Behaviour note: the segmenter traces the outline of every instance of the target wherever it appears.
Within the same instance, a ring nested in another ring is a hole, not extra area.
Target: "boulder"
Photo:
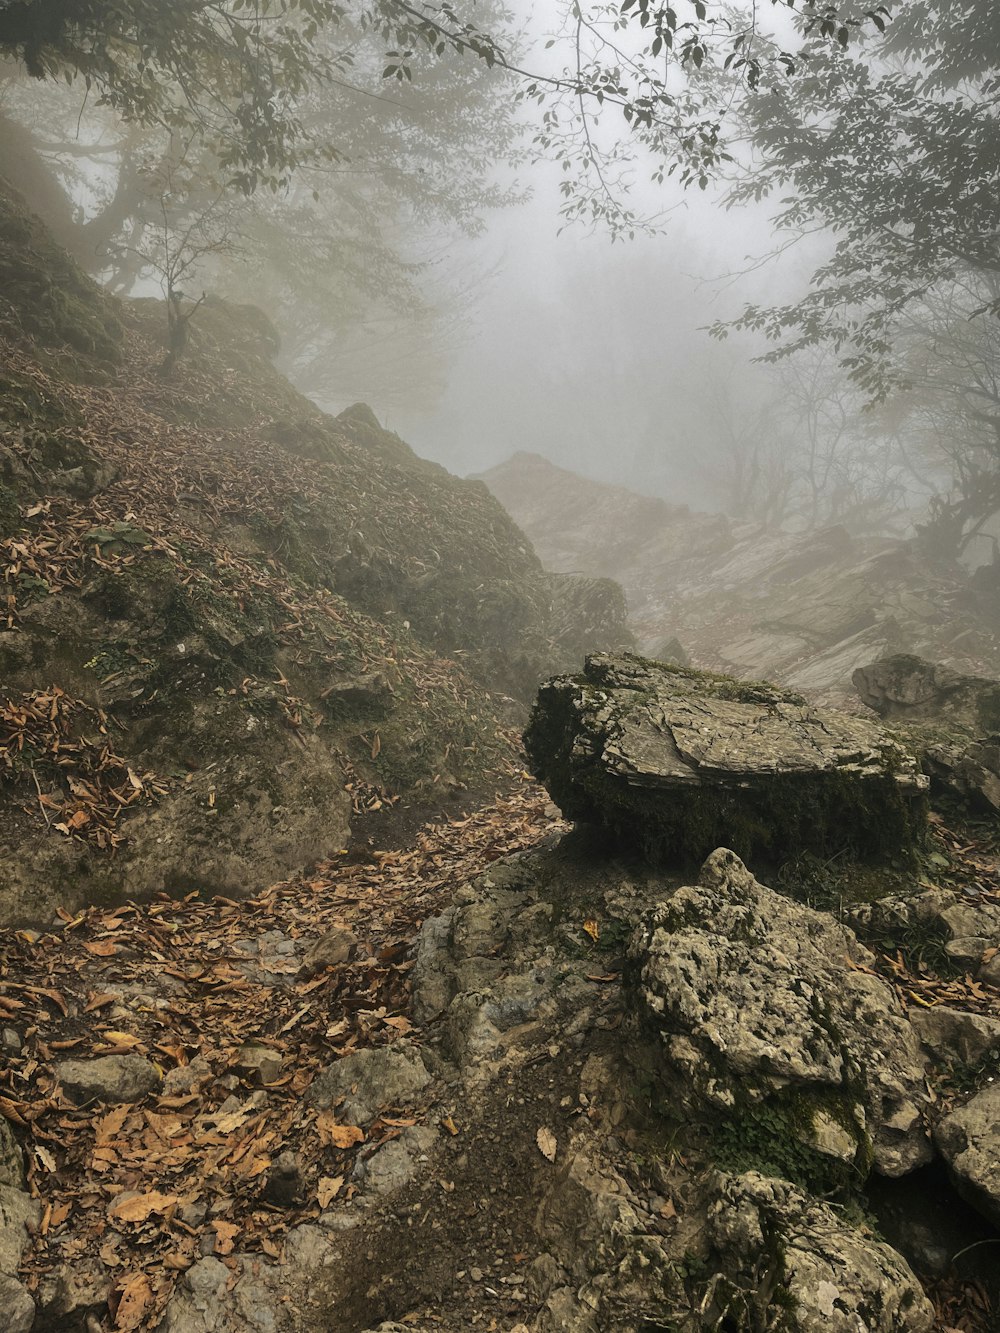
[[[899,1176],[930,1160],[932,1154],[920,1116],[927,1104],[925,1063],[915,1034],[890,986],[868,970],[875,960],[850,931],[828,916],[792,901],[758,883],[732,851],[720,848],[706,862],[698,885],[680,888],[637,928],[630,945],[636,1006],[659,1040],[661,1081],[671,1097],[679,1090],[693,1109],[736,1125],[754,1120],[826,1157],[840,1158],[865,1175],[872,1165],[884,1175]]]
[[[568,818],[601,827],[614,840],[655,859],[700,860],[718,845],[732,846],[741,856],[768,855],[782,860],[807,851],[825,856],[845,851],[872,858],[892,858],[911,851],[924,834],[926,781],[914,757],[874,722],[809,707],[801,698],[771,685],[742,682],[620,654],[589,656],[582,676],[555,678],[542,686],[524,739],[532,767]]]
[[[316,1077],[309,1090],[309,1100],[318,1106],[336,1109],[343,1120],[355,1124],[370,1122],[382,1107],[410,1104],[431,1082],[430,1076],[418,1051],[407,1043],[397,1042],[390,1046],[363,1050],[346,1056],[329,1066]]]
[[[933,720],[947,723],[958,729],[980,735],[1000,729],[1000,682],[982,677],[961,674],[946,666],[909,654],[895,654],[856,669],[851,679],[863,702],[881,717],[903,720]]]
[[[736,1176],[719,1176],[716,1197],[709,1211],[708,1231],[722,1272],[730,1281],[717,1285],[713,1301],[730,1303],[717,1311],[721,1326],[726,1315],[736,1315],[741,1328],[779,1328],[791,1333],[930,1333],[935,1321],[934,1310],[904,1258],[871,1233],[849,1225],[827,1204],[808,1198],[788,1182],[751,1172]]]
[[[935,1128],[935,1141],[962,1196],[996,1226],[1000,1226],[1000,1084],[994,1083],[979,1092],[961,1108],[945,1116]]]
[[[78,1103],[97,1101],[113,1104],[137,1102],[160,1087],[163,1077],[152,1063],[137,1054],[107,1056],[89,1060],[67,1060],[56,1065],[56,1073],[62,1089]]]

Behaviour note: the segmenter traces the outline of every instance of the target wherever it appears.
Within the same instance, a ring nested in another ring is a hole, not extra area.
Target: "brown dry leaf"
[[[412,1023],[406,1018],[401,1015],[396,1017],[389,1017],[384,1020],[385,1025],[392,1028],[402,1035],[410,1032],[414,1029]]]
[[[335,1177],[321,1177],[317,1186],[317,1199],[321,1209],[325,1209],[342,1188],[344,1181],[343,1175]]]
[[[193,1261],[192,1256],[181,1251],[171,1251],[164,1255],[162,1259],[163,1266],[170,1271],[181,1272],[186,1271],[191,1265]]]
[[[452,1136],[456,1136],[460,1132],[452,1117],[448,1115],[441,1120],[441,1124]]]
[[[232,1253],[236,1236],[240,1233],[241,1227],[236,1224],[217,1219],[211,1224],[216,1236],[215,1251],[216,1255],[228,1255]]]
[[[104,1029],[101,1035],[108,1041],[120,1047],[135,1047],[144,1045],[142,1039],[131,1034],[121,1031]]]
[[[95,1137],[95,1145],[104,1146],[110,1143],[120,1132],[131,1109],[128,1103],[118,1107],[102,1116],[96,1117],[94,1121]]]
[[[380,733],[376,731],[371,750],[371,759],[375,760],[380,753],[382,746]]]
[[[152,1288],[146,1275],[140,1273],[129,1280],[123,1289],[115,1317],[115,1328],[126,1332],[139,1328],[143,1321],[146,1309],[152,1299]]]
[[[152,1213],[164,1213],[176,1206],[180,1199],[174,1194],[164,1194],[155,1190],[147,1193],[130,1197],[128,1194],[119,1196],[112,1202],[107,1211],[109,1219],[116,1221],[134,1223],[145,1221]]]
[[[317,1117],[316,1126],[324,1146],[331,1145],[338,1148],[347,1148],[364,1141],[366,1135],[359,1127],[341,1124],[337,1122],[335,1115],[332,1111],[322,1111]]]
[[[95,941],[85,941],[83,947],[90,953],[95,956],[102,957],[110,957],[116,955],[118,950],[114,941],[108,940],[97,940]]]
[[[85,1012],[93,1012],[110,1004],[115,1003],[120,999],[119,995],[112,993],[88,992],[85,1008]]]
[[[596,919],[588,918],[583,922],[583,930],[594,942],[598,942],[600,935],[600,926]]]
[[[543,1156],[550,1162],[554,1163],[557,1155],[557,1140],[551,1130],[541,1126],[536,1133],[536,1143]]]

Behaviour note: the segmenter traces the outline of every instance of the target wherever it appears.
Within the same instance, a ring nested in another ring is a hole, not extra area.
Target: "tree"
[[[164,88],[164,106],[137,120],[128,106],[120,112],[106,96],[82,108],[73,91],[48,82],[17,81],[6,99],[12,112],[33,128],[38,148],[82,198],[90,185],[88,216],[73,251],[121,295],[151,274],[168,287],[209,285],[222,294],[265,304],[283,334],[283,364],[301,386],[330,400],[343,385],[343,367],[379,321],[393,320],[393,348],[368,359],[371,366],[385,362],[381,398],[390,377],[389,351],[412,372],[398,376],[397,393],[427,393],[439,377],[430,348],[463,309],[470,279],[437,263],[428,232],[475,230],[484,210],[512,203],[518,191],[493,183],[496,161],[514,159],[513,109],[500,71],[493,75],[440,41],[415,78],[386,79],[386,42],[400,33],[393,21],[412,23],[404,11],[360,6],[352,13],[338,9],[336,23],[302,29],[309,41],[309,78],[289,90],[271,70],[283,98],[293,95],[295,144],[275,144],[272,175],[234,180],[220,145],[219,116],[229,111],[237,124],[241,103],[224,101],[204,121],[197,106],[174,121],[175,94]],[[166,292],[172,346],[183,336],[192,311]],[[479,6],[498,33],[508,21],[503,9],[492,3]],[[232,2],[221,7],[239,14],[250,6]],[[176,157],[183,144],[183,170]]]

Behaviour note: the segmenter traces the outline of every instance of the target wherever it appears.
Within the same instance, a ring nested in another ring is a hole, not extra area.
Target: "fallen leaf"
[[[131,1034],[121,1031],[104,1029],[101,1035],[107,1040],[118,1046],[130,1047],[134,1047],[143,1045],[142,1039]]]
[[[371,759],[375,760],[380,753],[382,746],[380,733],[376,731],[371,750]]]
[[[452,1117],[448,1115],[441,1120],[441,1124],[450,1134],[454,1136],[458,1134],[459,1130]]]
[[[107,1145],[117,1136],[125,1122],[131,1108],[127,1103],[118,1107],[102,1116],[96,1117],[94,1121],[95,1137],[95,1145],[100,1146]]]
[[[216,1236],[215,1247],[215,1253],[219,1255],[229,1255],[233,1252],[235,1238],[241,1230],[240,1226],[236,1224],[217,1219],[211,1224]]]
[[[149,1280],[145,1274],[138,1274],[129,1280],[122,1291],[115,1316],[115,1328],[127,1332],[139,1328],[143,1321],[146,1309],[152,1298],[152,1290]]]
[[[540,1152],[550,1162],[554,1162],[557,1154],[557,1141],[555,1136],[549,1129],[542,1127],[536,1132],[536,1142]]]
[[[321,1177],[317,1186],[317,1199],[321,1209],[325,1209],[336,1195],[340,1192],[344,1182],[343,1175],[336,1177]]]
[[[317,1117],[316,1126],[324,1145],[331,1145],[338,1148],[347,1148],[364,1141],[365,1137],[363,1130],[356,1126],[346,1125],[338,1123],[333,1111],[323,1111]]]
[[[131,1195],[127,1192],[119,1196],[112,1202],[107,1211],[109,1218],[117,1221],[135,1223],[144,1221],[153,1213],[165,1213],[179,1202],[178,1195],[166,1194],[154,1190],[145,1194]]]
[[[600,936],[600,927],[598,921],[592,918],[587,918],[583,924],[583,931],[596,943]]]
[[[90,953],[95,956],[102,957],[110,957],[116,955],[118,951],[117,946],[114,941],[108,940],[98,940],[94,941],[84,941],[83,947]]]

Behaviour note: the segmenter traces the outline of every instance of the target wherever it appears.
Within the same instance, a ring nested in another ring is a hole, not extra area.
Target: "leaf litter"
[[[150,903],[86,909],[50,933],[0,931],[0,1013],[15,1013],[24,1031],[23,1048],[0,1069],[0,1110],[27,1143],[28,1190],[42,1205],[44,1219],[25,1258],[20,1277],[34,1291],[49,1271],[97,1253],[109,1270],[108,1309],[115,1329],[136,1330],[155,1327],[178,1277],[205,1252],[227,1261],[235,1250],[280,1257],[288,1229],[318,1216],[336,1198],[350,1198],[353,1163],[423,1118],[425,1107],[388,1108],[367,1128],[347,1124],[336,1110],[316,1112],[302,1097],[317,1072],[350,1050],[388,1044],[415,1031],[408,1015],[410,947],[422,921],[446,905],[457,887],[491,859],[536,845],[553,827],[548,796],[526,782],[463,819],[427,826],[410,849],[378,853],[359,865],[342,856],[247,901],[158,898]],[[55,1067],[68,1053],[76,1060],[114,1052],[143,1056],[172,1078],[140,1102],[104,1108],[76,1105],[59,1086]],[[362,943],[353,959],[305,980],[293,958],[285,970],[259,975],[244,943],[275,931],[304,942],[322,934],[333,923],[349,925]],[[305,1181],[301,1202],[277,1208],[263,1197],[267,1174],[280,1152],[295,1152]],[[241,1061],[247,1044],[265,1044],[281,1061],[267,1083]],[[115,950],[88,948],[113,937]]]

